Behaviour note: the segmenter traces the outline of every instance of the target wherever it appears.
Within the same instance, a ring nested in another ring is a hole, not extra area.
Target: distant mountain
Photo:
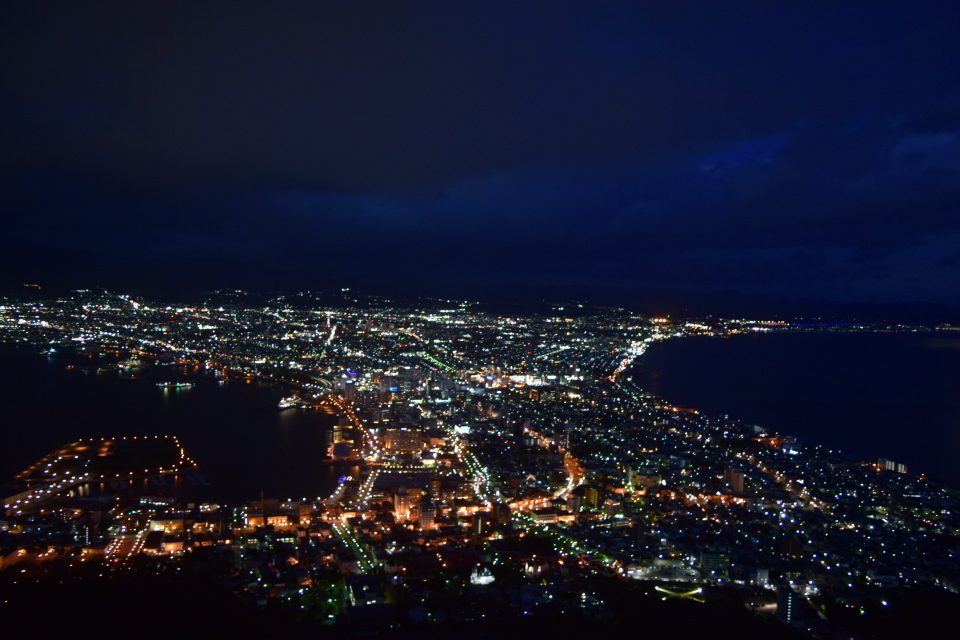
[[[480,282],[462,279],[441,264],[419,269],[400,260],[396,271],[365,270],[362,263],[325,265],[319,253],[317,265],[309,269],[294,265],[258,264],[253,261],[172,256],[156,258],[139,255],[135,246],[125,247],[112,256],[98,252],[8,241],[0,246],[0,295],[55,295],[76,288],[104,287],[119,292],[162,300],[204,300],[210,290],[239,289],[255,294],[246,300],[257,305],[281,292],[316,291],[331,295],[349,287],[351,293],[379,296],[403,303],[414,303],[425,297],[480,302],[474,309],[504,314],[553,313],[571,316],[598,313],[608,306],[653,316],[702,318],[708,316],[783,319],[851,320],[913,324],[960,323],[960,306],[921,302],[881,303],[805,299],[747,294],[735,291],[695,292],[664,288],[579,285],[528,285],[510,281]],[[22,286],[27,283],[42,285],[40,291]]]

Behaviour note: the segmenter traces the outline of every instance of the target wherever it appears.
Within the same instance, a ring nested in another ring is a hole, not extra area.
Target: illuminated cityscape
[[[53,2],[4,2],[0,31],[0,425],[0,615],[8,636],[269,637],[518,639],[584,637],[889,640],[946,634],[960,605],[960,94],[960,3],[849,2],[284,1]]]
[[[274,411],[318,412],[330,418],[326,451],[314,463],[347,470],[326,496],[251,495],[243,504],[196,503],[189,494],[212,484],[173,433],[147,438],[84,433],[13,478],[17,491],[4,498],[2,569],[42,578],[56,565],[95,567],[99,576],[161,573],[202,563],[250,607],[280,606],[305,611],[317,623],[384,628],[562,614],[598,621],[610,618],[609,585],[641,589],[647,598],[698,603],[732,597],[762,619],[773,615],[788,628],[819,634],[850,615],[877,615],[904,586],[954,591],[958,585],[956,492],[948,485],[910,473],[905,464],[887,459],[860,461],[758,426],[670,404],[636,386],[629,372],[652,343],[686,336],[803,331],[876,331],[876,326],[851,323],[839,328],[742,319],[682,321],[572,303],[542,315],[504,316],[474,310],[475,302],[433,299],[408,304],[348,292],[286,294],[254,306],[244,291],[212,291],[204,304],[173,306],[104,291],[80,290],[54,300],[6,300],[0,308],[2,341],[48,355],[71,353],[85,372],[186,391],[195,385],[265,384],[282,394]],[[883,325],[883,331],[936,332],[944,328]],[[159,382],[147,373],[160,368],[174,374]]]

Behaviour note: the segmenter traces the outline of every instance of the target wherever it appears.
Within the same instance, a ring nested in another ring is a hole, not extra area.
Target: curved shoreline
[[[693,407],[709,416],[726,416],[735,422],[759,425],[765,432],[794,436],[812,445],[820,445],[847,459],[874,460],[883,457],[891,457],[953,483],[958,483],[942,455],[943,445],[939,444],[934,448],[917,449],[918,433],[914,428],[904,431],[885,425],[883,418],[911,404],[896,405],[898,393],[865,393],[862,388],[870,380],[883,376],[883,367],[868,368],[856,383],[860,385],[859,395],[843,396],[847,389],[838,389],[832,398],[828,392],[806,403],[795,400],[803,391],[798,386],[789,392],[768,381],[794,378],[822,383],[834,373],[822,360],[819,345],[810,352],[810,358],[791,358],[792,363],[813,363],[807,377],[797,376],[798,366],[785,369],[755,360],[756,354],[744,353],[751,364],[744,370],[745,365],[723,377],[716,376],[701,385],[689,371],[676,371],[683,365],[676,362],[664,378],[681,382],[680,386],[700,397],[692,400],[689,395],[679,397],[675,389],[650,386],[650,377],[653,373],[650,357],[660,344],[677,338],[738,337],[757,333],[730,336],[674,335],[652,343],[626,372],[633,388],[672,404]],[[851,334],[869,340],[879,335],[918,336],[949,341],[948,349],[960,349],[960,337],[932,329],[921,331],[816,331],[786,329],[763,333],[827,337]],[[886,357],[889,351],[896,362],[917,357],[917,348],[905,340],[887,350],[878,350],[872,357]],[[922,433],[951,443],[952,434],[942,420],[926,427]],[[918,404],[927,409],[949,403],[949,395],[928,389],[928,394],[943,400],[940,404],[927,400]],[[807,415],[806,421],[778,419],[785,411],[794,416],[804,407],[821,407],[818,418],[814,409],[800,412]],[[696,370],[712,372],[718,363],[709,360],[730,355],[713,353],[701,357],[709,363],[705,368],[701,360]],[[795,351],[796,346],[786,346],[781,342],[772,352]],[[714,389],[706,400],[695,390],[700,387]],[[878,414],[877,404],[892,405],[893,409]],[[770,406],[779,401],[785,407],[772,414]],[[844,340],[843,352],[855,352],[859,349],[848,347],[849,341]],[[861,412],[849,418],[850,406],[860,407]],[[725,362],[742,363],[744,359],[724,357]],[[896,371],[880,382],[905,379],[895,377]],[[805,424],[824,424],[823,428],[803,428]],[[829,438],[830,434],[849,434],[844,438]],[[745,406],[758,407],[759,411],[743,411]],[[768,372],[761,376],[752,372],[762,369]],[[939,359],[935,351],[926,360]],[[933,366],[922,371],[929,376]],[[750,386],[751,392],[742,391],[743,386]],[[729,384],[730,379],[739,381],[739,385]],[[845,412],[849,419],[837,418]],[[732,403],[720,396],[734,398]],[[920,398],[920,391],[910,388]],[[769,352],[769,343],[762,349]],[[865,449],[862,456],[856,452]]]

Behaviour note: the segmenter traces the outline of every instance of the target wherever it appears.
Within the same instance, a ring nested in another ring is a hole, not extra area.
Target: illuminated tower
[[[410,517],[412,499],[410,494],[405,488],[401,487],[394,495],[394,508],[395,516],[399,519],[406,519]]]

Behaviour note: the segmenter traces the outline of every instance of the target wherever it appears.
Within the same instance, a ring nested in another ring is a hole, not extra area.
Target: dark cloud
[[[668,287],[854,299],[960,302],[957,296],[960,187],[960,41],[954,36],[960,8],[946,2],[915,7],[896,3],[673,3],[655,8],[626,3],[216,3],[8,3],[0,31],[0,140],[0,200],[11,239],[50,251],[35,262],[53,260],[60,249],[133,259],[166,257],[268,267],[298,278],[356,278],[374,281],[400,264],[421,264],[425,283],[536,282]],[[29,275],[32,262],[18,258],[8,272]]]

